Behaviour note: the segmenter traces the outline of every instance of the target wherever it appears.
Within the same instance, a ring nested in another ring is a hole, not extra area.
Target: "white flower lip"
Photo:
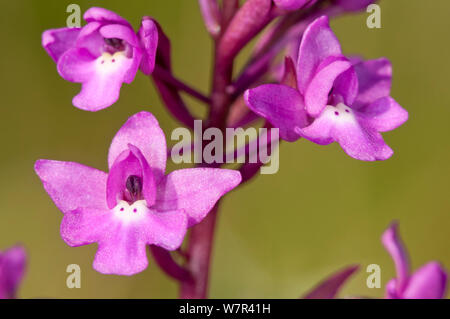
[[[137,201],[130,205],[128,202],[121,200],[113,209],[114,216],[119,219],[126,223],[140,221],[149,211],[146,201],[142,200]]]

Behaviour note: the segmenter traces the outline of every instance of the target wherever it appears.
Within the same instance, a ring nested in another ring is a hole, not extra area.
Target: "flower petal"
[[[188,217],[184,210],[176,210],[172,211],[156,212],[149,214],[149,227],[146,233],[147,243],[162,247],[167,250],[176,250],[181,246],[187,230],[188,224]]]
[[[440,299],[445,298],[447,282],[447,276],[446,272],[438,262],[431,262],[418,269],[410,278],[408,284],[402,295],[403,299]]]
[[[279,128],[281,138],[291,142],[299,139],[300,136],[294,131],[295,127],[305,127],[308,123],[307,116],[304,108],[303,99],[298,91],[285,85],[267,84],[246,91],[244,96],[246,103],[252,111],[266,119],[275,127]]]
[[[408,112],[399,105],[395,100],[390,97],[383,97],[374,102],[366,107],[359,109],[365,119],[366,123],[375,129],[380,132],[384,132],[392,130],[400,126],[408,120]]]
[[[160,246],[169,250],[177,249],[181,245],[187,229],[187,215],[182,211],[158,212],[147,209],[142,200],[130,205],[125,202],[121,202],[113,210],[77,209],[65,215],[61,225],[61,235],[65,242],[71,246],[78,246],[98,242],[98,249],[94,263],[94,269],[104,274],[133,275],[145,269],[148,264],[146,253],[146,246],[151,244]]]
[[[107,203],[109,208],[111,209],[116,206],[118,201],[125,200],[129,201],[132,200],[131,194],[125,193],[127,188],[126,184],[127,180],[130,176],[136,176],[140,178],[142,182],[142,194],[149,207],[154,204],[156,196],[156,187],[152,171],[145,158],[142,154],[139,149],[129,143],[129,150],[121,153],[117,158],[108,175],[107,184]]]
[[[129,27],[119,24],[108,24],[103,26],[98,30],[103,38],[115,38],[120,39],[125,41],[129,44],[135,47],[139,47],[139,43],[137,35],[136,35],[131,27]]]
[[[297,132],[307,139],[321,145],[327,145],[334,141],[338,142],[345,152],[350,156],[356,159],[367,161],[384,160],[392,156],[393,152],[385,143],[379,133],[372,128],[366,125],[363,119],[354,111],[340,103],[337,107],[327,106],[318,118],[309,126],[302,129],[297,128]]]
[[[134,226],[120,227],[120,225],[116,225],[115,231],[114,235],[107,239],[98,243],[98,249],[94,261],[93,266],[95,270],[101,273],[106,274],[126,275],[129,276],[139,273],[146,269],[148,265],[145,240],[139,236],[140,232],[139,228]]]
[[[306,3],[310,1],[311,0],[274,0],[275,5],[280,8],[284,10],[297,10],[304,6]]]
[[[126,25],[129,25],[128,21],[123,18],[117,14],[109,10],[103,8],[97,7],[91,7],[91,8],[87,10],[84,14],[83,18],[88,22],[92,22],[111,23],[118,23]]]
[[[93,75],[95,71],[94,67],[96,58],[90,51],[84,48],[73,48],[66,51],[60,58],[57,65],[59,74],[66,80],[72,82],[81,83],[89,80]]]
[[[102,24],[98,22],[90,22],[81,29],[75,44],[75,47],[87,49],[94,57],[99,57],[103,53],[105,46],[105,39],[100,34],[99,30],[102,26]]]
[[[10,248],[2,253],[0,253],[0,299],[7,298],[15,298],[17,291],[19,285],[24,275],[26,266],[26,253],[23,247],[18,245]]]
[[[141,64],[141,69],[144,74],[149,75],[152,73],[155,65],[156,55],[158,43],[158,31],[157,27],[153,21],[149,18],[143,18],[138,34],[141,45],[144,50],[144,52]]]
[[[60,228],[60,233],[62,238],[69,246],[76,247],[93,243],[98,242],[103,238],[108,236],[109,232],[113,230],[114,224],[111,211],[107,209],[101,209],[81,207],[66,213],[63,218]]]
[[[68,81],[82,83],[82,90],[73,100],[73,104],[78,108],[89,111],[97,111],[110,106],[118,100],[121,86],[124,81],[130,76],[129,72],[133,65],[134,61],[132,58],[127,58],[123,53],[119,52],[112,55],[105,53],[96,59],[86,48],[75,48],[68,51],[62,55],[58,63],[58,70],[61,76]]]
[[[35,171],[40,178],[45,189],[59,209],[64,213],[66,213],[79,207],[89,207],[101,209],[106,209],[106,186],[107,174],[101,171],[77,163],[69,162],[64,162],[48,160],[38,160],[35,164]]]
[[[308,114],[314,117],[318,116],[326,106],[328,101],[329,95],[337,79],[349,80],[348,84],[343,84],[342,80],[338,81],[337,89],[335,93],[339,93],[343,97],[345,102],[349,105],[355,97],[357,92],[356,75],[352,77],[351,64],[347,59],[340,57],[336,58],[332,57],[325,60],[325,66],[319,67],[317,72],[311,80],[305,92],[305,107]]]
[[[42,35],[42,45],[47,52],[53,60],[57,63],[62,54],[68,50],[74,47],[77,38],[80,32],[81,28],[63,28],[59,29],[46,30]]]
[[[392,223],[388,228],[382,235],[382,242],[385,248],[391,256],[395,264],[396,271],[397,275],[396,281],[397,285],[397,295],[401,296],[403,291],[405,288],[408,280],[409,274],[409,261],[407,253],[405,248],[398,233],[398,223]]]
[[[239,184],[241,180],[241,176],[238,171],[226,169],[200,168],[179,169],[166,176],[158,187],[155,208],[160,211],[183,209],[189,217],[188,224],[189,227],[200,222],[209,212],[220,198]]]
[[[322,282],[304,297],[304,299],[331,299],[335,298],[341,288],[342,285],[346,283],[349,278],[359,269],[359,266],[350,266],[333,274]]]
[[[126,194],[124,193],[126,189],[126,184],[128,177],[133,175],[143,179],[143,170],[140,162],[138,158],[129,150],[125,150],[119,155],[110,170],[107,180],[107,192],[106,190],[107,202],[108,208],[112,209],[117,205],[118,201],[128,199]]]
[[[364,61],[355,64],[354,68],[358,76],[359,88],[358,96],[353,107],[354,109],[358,109],[372,103],[380,98],[389,96],[391,88],[392,68],[390,61],[385,58],[380,58],[380,59]]]
[[[377,0],[335,0],[337,4],[347,11],[357,11],[365,9],[370,4],[375,2]]]
[[[385,299],[400,299],[398,295],[397,288],[397,280],[394,278],[390,280],[389,281],[386,285]]]
[[[143,52],[140,46],[139,40],[133,29],[131,27],[125,26],[118,24],[112,24],[101,27],[99,30],[100,34],[105,38],[117,38],[127,42],[131,47],[131,57],[129,57],[127,52],[123,53],[133,61],[125,74],[123,81],[126,83],[130,83],[133,81],[141,63]]]
[[[322,16],[311,23],[306,30],[303,36],[303,39],[300,45],[298,61],[297,65],[298,85],[300,92],[304,95],[308,86],[315,74],[319,65],[327,58],[331,56],[341,56],[342,54],[340,45],[335,35],[329,26],[329,20],[327,16]]]
[[[155,203],[156,197],[156,186],[152,171],[148,163],[143,155],[139,149],[133,145],[129,143],[129,148],[132,153],[138,160],[140,164],[142,170],[142,174],[143,182],[142,189],[143,195],[149,208],[151,206]]]
[[[160,181],[165,172],[167,153],[165,136],[156,119],[150,112],[140,112],[130,117],[127,121],[116,134],[109,149],[108,160],[109,167],[111,168],[119,154],[128,149],[128,144],[132,144],[140,150],[146,159],[152,170],[156,185]]]
[[[354,68],[350,66],[346,71],[342,73],[335,79],[332,90],[332,94],[337,97],[347,105],[353,105],[358,95],[359,88],[359,84],[357,75]]]

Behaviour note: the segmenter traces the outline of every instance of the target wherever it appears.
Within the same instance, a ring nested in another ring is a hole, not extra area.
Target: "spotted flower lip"
[[[383,234],[381,239],[384,246],[394,261],[397,275],[397,277],[389,281],[386,287],[386,293],[385,297],[388,299],[440,299],[445,297],[447,284],[447,274],[443,267],[436,261],[429,262],[411,274],[407,252],[400,238],[398,231],[398,224],[393,222]]]
[[[62,78],[68,81],[82,84],[81,92],[73,98],[73,105],[81,109],[89,111],[97,111],[110,106],[118,100],[122,83],[132,83],[140,66],[144,73],[149,74],[153,71],[158,35],[156,26],[151,19],[144,19],[137,36],[131,25],[124,19],[115,13],[105,9],[93,7],[85,12],[84,19],[87,23],[83,28],[66,28],[47,30],[42,34],[42,44],[44,48],[57,65],[57,69]]]
[[[16,298],[17,291],[20,284],[23,278],[25,272],[26,264],[26,253],[24,248],[20,245],[16,245],[0,253],[0,299],[9,299]]]
[[[77,163],[46,160],[38,160],[35,165],[35,171],[42,181],[45,189],[56,205],[64,214],[61,226],[61,236],[68,245],[75,246],[98,243],[98,248],[93,265],[96,270],[105,274],[132,275],[142,271],[147,267],[146,245],[156,245],[168,250],[175,250],[181,245],[187,228],[198,223],[208,214],[219,198],[239,184],[242,178],[238,171],[225,169],[205,168],[180,169],[165,175],[166,160],[167,154],[165,137],[157,121],[151,113],[141,112],[130,117],[118,132],[111,143],[108,156],[109,174]]]
[[[247,105],[257,114],[265,118],[273,125],[279,128],[281,138],[293,142],[302,137],[323,146],[337,141],[348,155],[359,160],[371,161],[388,159],[393,153],[392,149],[385,143],[380,133],[392,130],[403,124],[408,118],[408,114],[390,95],[392,68],[389,61],[383,58],[375,60],[364,61],[357,59],[349,59],[343,55],[338,40],[329,26],[329,22],[327,16],[322,16],[311,23],[305,31],[300,45],[296,69],[297,87],[293,88],[280,84],[266,84],[246,91],[245,98]]]

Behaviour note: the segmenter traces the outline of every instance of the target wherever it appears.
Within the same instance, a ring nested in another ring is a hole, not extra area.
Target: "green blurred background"
[[[380,236],[391,220],[398,219],[415,268],[431,260],[439,260],[450,268],[449,232],[450,218],[449,176],[450,93],[448,79],[450,73],[449,0],[381,1],[382,29],[368,29],[365,24],[367,13],[335,19],[332,24],[346,53],[357,53],[369,58],[388,56],[394,66],[393,96],[410,112],[410,120],[400,128],[383,136],[396,152],[392,159],[374,164],[349,159],[337,145],[322,147],[306,141],[282,145],[280,155],[280,171],[274,175],[259,176],[256,180],[226,197],[221,213],[214,251],[210,293],[213,298],[296,298],[333,271],[352,263],[361,263],[362,269],[345,287],[342,295],[362,295],[381,297],[385,290],[366,288],[366,266],[375,262],[382,267],[382,286],[395,274],[392,261],[381,246]],[[0,12],[2,48],[0,85],[1,89],[0,228],[0,250],[19,242],[24,244],[29,254],[28,270],[18,297],[95,298],[170,298],[177,296],[177,285],[162,273],[151,260],[147,271],[132,277],[102,275],[91,268],[96,245],[71,248],[59,237],[59,226],[62,216],[45,192],[33,169],[34,161],[40,158],[74,161],[106,170],[106,156],[111,138],[130,115],[142,110],[149,110],[158,118],[167,136],[178,124],[167,114],[148,78],[139,73],[133,84],[124,86],[118,103],[103,111],[95,113],[81,111],[71,105],[71,99],[79,91],[79,85],[67,82],[58,76],[55,65],[40,45],[42,30],[64,26],[67,17],[66,8],[72,1],[2,1]],[[211,43],[203,26],[196,0],[104,1],[79,1],[83,12],[94,5],[114,10],[138,27],[142,15],[151,15],[159,21],[172,40],[175,74],[204,91],[209,90]],[[66,284],[66,266],[73,263],[81,265],[82,289],[67,289]],[[192,104],[197,113],[205,112],[202,105]],[[240,66],[246,60],[240,56]]]

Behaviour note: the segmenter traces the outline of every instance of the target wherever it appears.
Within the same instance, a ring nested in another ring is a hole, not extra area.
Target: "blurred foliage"
[[[382,1],[382,29],[368,29],[365,24],[367,13],[335,19],[332,24],[346,53],[362,55],[367,58],[388,57],[394,65],[393,95],[410,113],[410,119],[406,125],[383,136],[396,152],[393,158],[385,162],[367,163],[351,159],[336,145],[322,147],[303,140],[281,146],[279,174],[262,176],[225,199],[216,236],[211,282],[211,297],[222,298],[242,297],[293,298],[301,295],[333,271],[352,263],[360,263],[363,269],[345,287],[343,295],[383,296],[383,289],[367,289],[365,268],[372,263],[381,265],[383,286],[394,274],[393,263],[380,244],[380,235],[393,218],[400,220],[402,234],[411,254],[414,268],[436,259],[450,266],[449,236],[450,208],[449,186],[450,160],[449,138],[450,98],[448,84],[450,45],[448,40],[450,1],[436,0],[431,3],[418,0]],[[152,260],[148,270],[131,278],[98,274],[91,267],[96,245],[70,249],[59,237],[60,213],[48,197],[33,170],[34,160],[41,158],[74,161],[106,170],[106,154],[113,135],[129,116],[141,110],[149,110],[158,118],[167,136],[178,125],[163,107],[150,81],[140,73],[133,84],[124,86],[118,103],[104,111],[93,113],[80,111],[70,104],[80,85],[67,82],[58,76],[55,66],[40,45],[42,30],[64,26],[67,17],[66,6],[74,1],[3,1],[1,6],[0,31],[3,42],[0,77],[2,122],[0,140],[2,148],[0,162],[0,250],[21,241],[29,253],[28,269],[19,297],[94,298],[169,298],[177,296],[177,285],[163,275]],[[177,0],[129,1],[78,1],[83,11],[94,5],[114,10],[138,27],[142,15],[150,15],[158,20],[172,40],[174,68],[177,76],[206,92],[210,89],[211,43],[203,26],[196,1]],[[82,289],[66,288],[66,266],[73,263],[80,264],[82,271]],[[192,104],[198,115],[205,112],[204,105]],[[239,66],[245,61],[245,53],[239,59]]]

